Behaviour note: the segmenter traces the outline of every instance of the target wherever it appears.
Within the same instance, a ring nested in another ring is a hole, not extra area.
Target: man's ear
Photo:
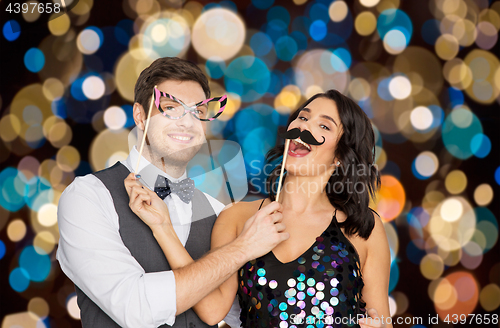
[[[136,102],[135,101],[133,108],[133,115],[134,121],[136,125],[140,130],[144,131],[145,129],[145,123],[146,117],[144,109],[142,105]]]

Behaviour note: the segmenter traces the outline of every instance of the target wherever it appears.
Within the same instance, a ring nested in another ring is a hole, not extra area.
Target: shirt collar
[[[171,181],[176,183],[186,178],[187,176],[186,170],[179,178],[174,178],[157,167],[149,162],[147,159],[142,156],[138,168],[138,174],[140,174],[141,178],[150,189],[154,191],[154,185],[157,179],[158,174],[165,177]],[[134,170],[137,163],[139,157],[139,153],[135,144],[129,154],[126,161],[129,166]]]

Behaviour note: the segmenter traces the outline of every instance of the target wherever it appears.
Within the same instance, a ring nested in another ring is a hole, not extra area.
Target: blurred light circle
[[[97,171],[107,168],[107,164],[109,159],[113,154],[118,152],[122,154],[125,153],[125,158],[129,151],[128,140],[129,131],[127,129],[113,130],[105,129],[94,138],[89,151],[89,160],[92,170]],[[116,164],[115,160],[111,165]],[[120,160],[124,159],[120,155]]]
[[[422,106],[418,106],[412,110],[410,117],[410,120],[413,127],[418,130],[425,130],[431,127],[434,118],[431,111],[428,107]]]
[[[69,298],[66,303],[66,308],[68,313],[73,319],[80,320],[80,309],[78,306],[77,302],[77,298],[76,294],[75,294],[70,297]]]
[[[462,216],[463,212],[463,208],[461,202],[456,199],[452,198],[448,198],[450,199],[445,200],[442,205],[440,210],[440,214],[441,216],[445,221],[452,222],[456,221]]]
[[[449,34],[443,34],[436,40],[435,49],[436,53],[441,59],[446,60],[450,60],[456,57],[458,53],[459,49],[459,44],[457,39],[453,35]]]
[[[483,259],[483,250],[477,243],[473,241],[469,241],[463,248],[464,252],[462,254],[461,260],[461,264],[466,268],[470,270],[476,269],[481,263]]]
[[[64,86],[60,80],[56,78],[50,78],[46,79],[43,84],[42,90],[44,95],[47,99],[47,100],[52,101],[61,98],[63,95],[65,90]],[[64,15],[60,17],[67,16],[68,15]]]
[[[70,19],[68,15],[60,15],[60,16],[54,19],[50,19],[48,22],[48,28],[51,33],[56,36],[60,36],[66,34],[69,29],[71,25],[71,23]]]
[[[309,29],[309,33],[312,39],[316,41],[319,41],[324,39],[327,33],[327,27],[325,23],[321,20],[316,20],[310,25]]]
[[[273,43],[270,37],[266,34],[262,32],[257,32],[251,37],[250,42],[250,46],[254,52],[256,56],[264,56],[268,54],[271,50],[273,47]]]
[[[481,48],[486,50],[490,50],[497,43],[498,37],[498,29],[494,25],[489,22],[484,21],[478,23],[476,28],[477,32],[476,42],[477,46]]]
[[[394,298],[390,296],[389,297],[389,303],[390,315],[391,317],[394,316],[397,311],[397,304]]]
[[[1,239],[0,241],[0,259],[2,259],[5,255],[6,251],[6,247],[4,242]]]
[[[57,222],[57,205],[56,205],[52,203],[48,203],[41,206],[37,214],[38,221],[42,226],[46,227],[50,227],[56,224]]]
[[[288,36],[282,36],[276,41],[275,48],[276,54],[279,59],[283,61],[291,61],[297,52],[298,51],[298,47],[296,42],[292,37]]]
[[[26,224],[20,219],[16,219],[12,221],[11,221],[7,227],[7,235],[10,240],[14,242],[17,242],[21,240],[25,237],[27,230]]]
[[[245,41],[246,31],[244,24],[241,18],[233,12],[227,9],[221,8],[215,8],[206,11],[200,15],[193,26],[192,37],[193,46],[197,53],[204,58],[207,59],[215,56],[225,60],[232,58],[240,51]]]
[[[330,19],[334,22],[339,22],[343,21],[346,17],[348,13],[348,7],[345,1],[339,0],[335,1],[333,1],[330,5],[328,9],[328,13],[330,17]]]
[[[281,6],[275,6],[271,8],[270,8],[266,16],[268,22],[270,22],[274,20],[279,20],[286,24],[288,26],[290,23],[290,19],[291,21],[290,15],[288,11],[285,7]]]
[[[427,178],[433,175],[437,170],[439,166],[439,162],[437,156],[433,153],[429,151],[424,151],[417,156],[415,160],[415,168],[418,173],[422,176]]]
[[[252,0],[252,4],[257,8],[263,10],[265,10],[269,8],[273,5],[274,1],[275,0]]]
[[[24,108],[23,113],[23,118],[24,122],[30,125],[37,124],[41,124],[43,119],[43,115],[40,109],[37,107],[33,105],[29,105]]]
[[[275,99],[274,104],[274,108],[280,113],[285,114],[289,114],[292,110],[296,108],[297,105],[301,98],[301,94],[300,90],[297,86],[293,85],[287,85],[280,92]]]
[[[37,20],[40,17],[41,13],[36,9],[34,9],[38,6],[39,2],[35,0],[29,0],[24,3],[28,4],[28,9],[26,12],[22,11],[22,15],[25,21],[28,22],[33,22]]]
[[[51,186],[50,182],[46,178],[39,176],[35,176],[28,181],[24,190],[24,197],[27,205],[34,211],[38,211],[41,206],[45,204],[53,201],[54,197],[54,191]]]
[[[270,73],[268,67],[261,59],[251,56],[243,56],[235,59],[229,64],[225,72],[225,79],[224,79],[226,90],[233,93],[238,94],[243,102],[251,102],[259,99],[266,93],[270,85]]]
[[[36,252],[39,254],[43,255],[50,254],[53,250],[55,246],[56,242],[56,240],[53,234],[49,231],[42,231],[38,233],[37,234],[33,241],[33,245]]]
[[[381,38],[384,39],[386,34],[390,31],[396,29],[400,31],[404,34],[406,41],[406,46],[410,42],[413,30],[413,26],[410,17],[403,11],[399,9],[393,8],[382,11],[377,20],[377,29]]]
[[[479,158],[483,158],[485,157],[490,153],[491,149],[491,142],[489,138],[485,135],[483,133],[479,133],[474,136],[471,140],[471,142],[470,147],[472,152],[475,156]]]
[[[472,72],[469,66],[464,63],[462,59],[457,58],[453,58],[445,63],[443,70],[443,74],[446,80],[455,88],[459,90],[464,90],[472,84],[473,77]]]
[[[351,60],[351,55],[349,51],[341,47],[334,50],[332,55],[331,58],[331,62],[332,66],[336,71],[340,72],[344,72],[348,70],[351,65],[352,59]]]
[[[2,31],[4,36],[8,41],[12,41],[16,40],[19,36],[21,32],[20,26],[18,22],[15,20],[8,20],[3,26],[3,27]]]
[[[472,156],[471,143],[474,136],[483,132],[482,124],[481,123],[474,113],[467,109],[460,107],[452,110],[452,111],[446,118],[442,127],[442,138],[446,148],[450,154],[459,159],[466,159]]]
[[[217,57],[212,57],[207,60],[205,64],[205,68],[208,75],[213,79],[218,79],[224,76],[224,73],[226,69],[226,65],[224,61],[221,58]]]
[[[491,283],[483,287],[479,296],[479,301],[484,310],[489,312],[493,312],[497,310],[500,306],[500,290],[499,286],[494,283]]]
[[[394,98],[397,99],[401,100],[406,98],[410,95],[412,90],[412,86],[410,80],[405,76],[394,76],[389,83],[389,91]]]
[[[28,312],[34,315],[38,318],[42,319],[46,318],[49,314],[49,304],[43,298],[39,297],[33,297],[28,303]]]
[[[405,36],[400,30],[396,29],[394,29],[386,33],[383,40],[383,44],[386,51],[390,54],[394,55],[398,54],[402,52],[406,49],[407,44]]]
[[[82,87],[83,94],[89,99],[94,100],[101,98],[104,94],[105,90],[105,85],[103,81],[100,77],[91,75],[86,78],[83,82]]]
[[[474,49],[468,53],[464,59],[464,63],[469,66],[472,73],[473,81],[465,90],[468,95],[477,102],[484,104],[489,104],[495,101],[495,100],[500,94],[500,62],[497,56],[496,56],[491,52],[480,49]]]
[[[335,89],[344,93],[348,87],[350,79],[350,73],[345,62],[343,62],[343,57],[346,51],[345,49],[334,54],[332,51],[323,49],[315,49],[302,53],[293,67],[295,76],[295,83],[301,90],[302,94],[308,98],[314,94],[324,92],[330,89]],[[333,65],[334,63],[344,70],[342,71],[337,70]],[[350,56],[344,60],[350,60]]]
[[[104,122],[107,127],[112,130],[117,130],[123,128],[127,120],[127,117],[125,111],[120,107],[116,106],[112,106],[105,110],[104,115]]]
[[[18,137],[21,131],[21,123],[19,119],[16,115],[10,114],[5,114],[0,120],[0,137],[3,141],[8,142],[12,141]]]
[[[375,31],[377,22],[375,15],[372,12],[368,11],[364,11],[357,16],[355,20],[355,28],[358,34],[365,36],[372,34]]]
[[[25,291],[28,287],[30,283],[30,279],[29,274],[25,269],[17,267],[18,268],[13,269],[9,275],[9,281],[11,288],[17,292],[21,292]]]
[[[80,52],[87,55],[90,55],[96,52],[100,47],[103,41],[103,34],[99,28],[95,27],[89,27],[81,31],[77,38],[77,46]]]
[[[56,158],[57,164],[60,169],[65,172],[71,172],[75,170],[79,166],[80,162],[80,156],[79,152],[76,148],[72,146],[67,145],[60,148],[56,154]]]
[[[349,87],[349,93],[352,98],[357,101],[367,100],[371,93],[371,87],[367,80],[363,78],[355,78],[350,82]]]
[[[456,170],[449,172],[445,179],[445,186],[448,192],[452,194],[458,194],[464,191],[467,185],[467,178],[464,172],[460,170]]]
[[[486,206],[492,201],[493,197],[493,190],[492,188],[489,184],[485,183],[483,184],[482,184],[477,187],[476,188],[474,192],[474,199],[478,206]]]
[[[373,7],[377,5],[378,3],[379,5],[380,0],[360,0],[361,5],[365,6],[366,7]]]
[[[376,206],[373,206],[380,215],[383,221],[387,222],[392,220],[396,218],[401,212],[405,203],[406,199],[405,191],[402,185],[394,176],[388,175],[381,175],[381,187],[378,193]]]
[[[0,205],[7,210],[11,212],[16,212],[25,205],[25,200],[24,196],[26,184],[26,178],[23,173],[12,167],[8,167],[0,172]]]
[[[21,253],[19,260],[20,267],[24,269],[28,272],[30,280],[38,282],[44,281],[47,277],[50,272],[51,266],[51,262],[49,256],[46,254],[40,254],[36,251],[34,246],[26,246]]]
[[[45,56],[41,50],[37,48],[30,48],[25,54],[24,59],[24,63],[27,69],[32,72],[36,73],[40,71],[44,67],[45,63]]]
[[[420,263],[420,270],[423,276],[431,281],[440,277],[444,271],[444,264],[442,259],[436,254],[426,254],[422,259]]]

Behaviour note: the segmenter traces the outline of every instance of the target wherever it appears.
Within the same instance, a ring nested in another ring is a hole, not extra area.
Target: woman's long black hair
[[[374,226],[374,211],[369,206],[370,197],[374,198],[376,192],[380,186],[380,175],[375,165],[375,138],[371,122],[365,113],[354,101],[335,90],[330,90],[324,93],[317,94],[310,98],[291,115],[288,121],[286,129],[297,118],[300,111],[316,98],[321,97],[333,100],[337,106],[343,131],[337,145],[335,156],[341,163],[329,179],[326,190],[330,203],[336,208],[340,209],[347,215],[347,219],[338,225],[349,235],[357,233],[361,237],[367,240]],[[279,177],[282,163],[280,163],[269,174],[266,181],[266,190],[269,194],[272,201],[275,201],[276,187],[276,182]],[[266,156],[266,160],[271,162],[282,156],[284,151],[284,145],[279,145],[270,150]]]

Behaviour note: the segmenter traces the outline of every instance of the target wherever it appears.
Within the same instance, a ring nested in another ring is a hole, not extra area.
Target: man
[[[57,258],[64,273],[75,283],[83,327],[156,327],[166,325],[177,327],[208,327],[191,308],[239,269],[244,263],[268,252],[287,237],[287,233],[279,233],[274,224],[282,219],[279,204],[255,216],[235,241],[203,256],[209,249],[211,229],[223,205],[212,197],[192,187],[192,180],[186,179],[186,166],[200,148],[204,140],[205,122],[198,119],[196,110],[187,110],[182,116],[170,118],[161,114],[157,106],[153,105],[147,133],[147,145],[141,158],[138,149],[145,128],[152,93],[155,84],[159,91],[172,95],[186,104],[196,104],[210,96],[207,78],[195,64],[178,58],[159,58],[140,74],[135,87],[134,120],[139,131],[138,144],[131,150],[127,159],[107,169],[75,179],[62,194],[58,208],[60,238]],[[177,235],[195,262],[179,269],[171,270],[167,260],[149,228],[131,211],[124,181],[134,170],[139,157],[139,170],[144,187],[153,188],[166,204]],[[238,309],[234,307],[232,318],[226,318],[234,324],[238,322]],[[169,112],[172,108],[167,106],[162,110]]]

